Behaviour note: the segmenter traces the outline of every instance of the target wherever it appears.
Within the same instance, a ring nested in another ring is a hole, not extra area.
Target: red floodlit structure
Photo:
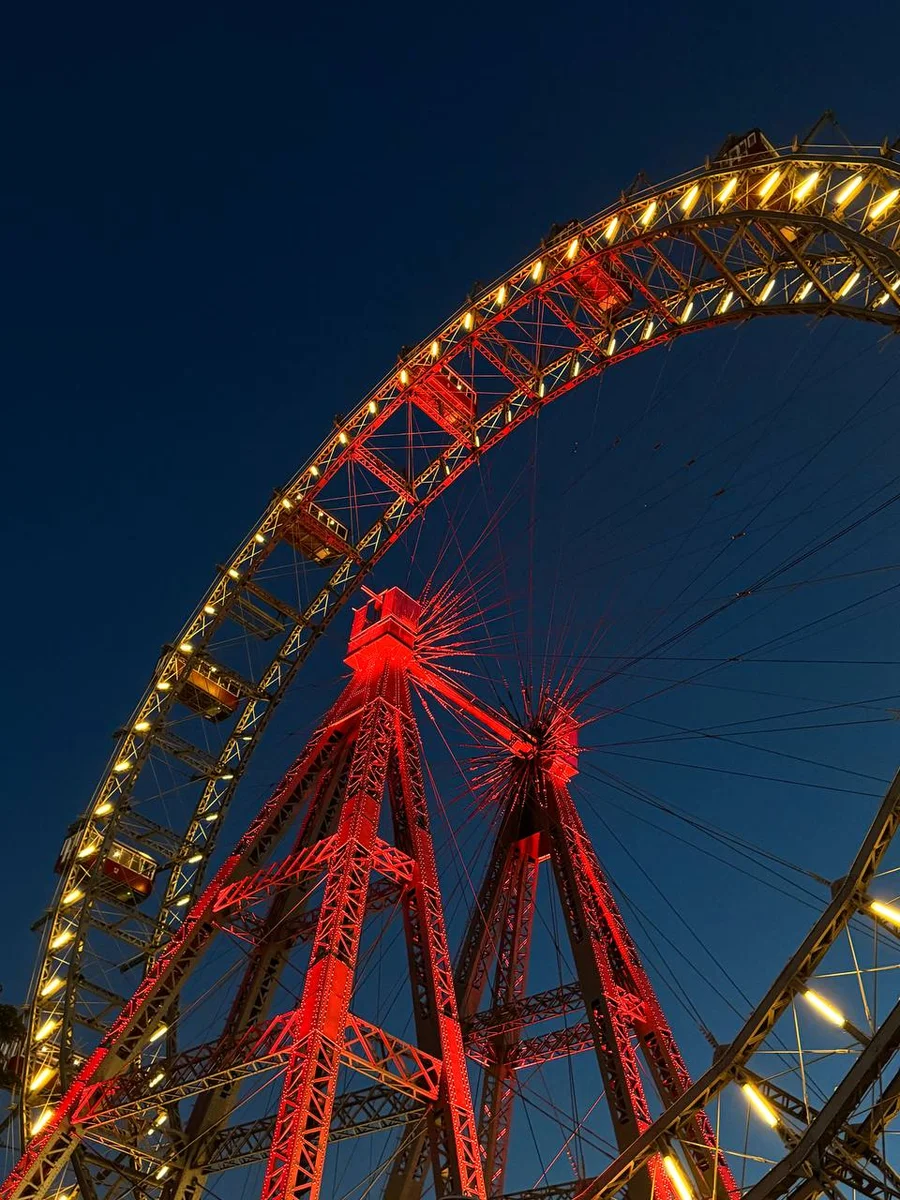
[[[41,1200],[56,1184],[79,1142],[109,1141],[121,1124],[195,1100],[184,1127],[185,1154],[155,1170],[154,1186],[168,1197],[197,1197],[203,1187],[211,1137],[228,1117],[236,1085],[266,1062],[284,1066],[279,1106],[271,1128],[262,1200],[318,1200],[342,1065],[416,1101],[418,1108],[393,1162],[385,1196],[415,1200],[430,1171],[436,1195],[486,1198],[503,1192],[517,1071],[587,1049],[596,1054],[618,1144],[624,1149],[652,1124],[639,1057],[662,1105],[674,1103],[689,1087],[689,1075],[570,795],[569,782],[577,772],[578,721],[565,703],[547,698],[527,728],[481,703],[439,668],[421,604],[395,587],[372,597],[355,615],[346,658],[352,677],[308,745],[212,880],[105,1037],[33,1137],[2,1191],[3,1200]],[[412,704],[412,685],[482,728],[499,750],[487,797],[501,807],[499,832],[454,972],[451,962],[424,785],[420,739]],[[385,885],[402,908],[414,1015],[414,1042],[405,1042],[351,1008],[364,922]],[[182,984],[217,934],[238,932],[253,944],[219,1040],[148,1064],[147,1056],[175,1018]],[[663,1146],[628,1187],[632,1198],[735,1197],[736,1187],[702,1110],[676,1148]],[[564,987],[529,995],[527,983],[538,874],[545,863],[560,897],[577,977]],[[297,918],[310,927],[311,949],[296,1007],[275,1016],[268,1015],[284,921]],[[581,1022],[538,1036],[522,1036],[529,1025],[580,1012]],[[480,1101],[473,1105],[466,1059],[484,1068]],[[270,853],[294,821],[294,845],[285,858],[273,859]],[[323,884],[318,911],[303,908],[312,884]],[[391,840],[378,834],[385,800],[390,810]],[[571,1194],[591,1196],[591,1179]]]

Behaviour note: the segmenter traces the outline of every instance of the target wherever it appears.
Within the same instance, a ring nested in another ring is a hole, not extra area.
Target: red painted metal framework
[[[197,1195],[210,1166],[211,1132],[228,1112],[229,1098],[240,1079],[281,1064],[285,1071],[262,1190],[263,1200],[318,1200],[335,1112],[338,1072],[343,1063],[405,1099],[408,1127],[385,1190],[388,1197],[415,1199],[431,1169],[437,1196],[489,1197],[503,1192],[518,1070],[593,1047],[620,1150],[646,1131],[653,1121],[638,1059],[664,1107],[676,1102],[690,1086],[688,1072],[571,797],[568,784],[577,771],[577,720],[563,704],[549,700],[527,730],[480,702],[416,651],[421,605],[395,588],[370,599],[355,615],[347,659],[352,678],[307,746],[198,901],[1,1189],[3,1200],[44,1197],[80,1142],[127,1146],[128,1121],[151,1104],[162,1108],[197,1097],[184,1134],[191,1152],[180,1161],[151,1164],[170,1198]],[[478,723],[501,749],[492,798],[502,806],[498,834],[454,973],[448,947],[411,693],[412,684]],[[141,1054],[175,1016],[181,984],[218,932],[252,933],[254,947],[220,1039],[149,1067]],[[416,1039],[409,1044],[351,1011],[361,935],[367,912],[397,898],[402,907]],[[737,1189],[702,1109],[675,1146],[662,1144],[628,1188],[635,1200],[673,1195],[662,1154],[671,1154],[686,1167],[698,1197],[736,1197]],[[577,979],[560,989],[529,996],[527,984],[538,875],[545,862],[559,893]],[[302,935],[313,943],[298,1004],[293,1010],[267,1018],[280,943]],[[580,1010],[583,1021],[546,1035],[522,1037],[527,1026]],[[266,861],[295,816],[301,817],[292,851],[280,860]],[[470,1090],[467,1057],[484,1068],[477,1118]],[[385,797],[390,808],[393,842],[378,834]],[[305,901],[314,885],[322,884],[321,905],[311,912]]]

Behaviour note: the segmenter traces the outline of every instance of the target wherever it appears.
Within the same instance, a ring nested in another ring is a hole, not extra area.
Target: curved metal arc
[[[623,313],[617,323],[595,323],[605,334],[614,329],[622,337],[612,354],[598,346],[595,361],[582,361],[576,378],[571,375],[573,350],[540,367],[546,394],[515,390],[475,419],[470,440],[461,438],[417,475],[408,493],[397,498],[356,544],[356,558],[346,557],[288,631],[247,703],[218,760],[218,774],[207,783],[184,832],[152,940],[155,948],[179,925],[175,900],[198,883],[218,830],[202,820],[207,815],[223,816],[241,773],[281,696],[330,620],[414,518],[487,449],[550,401],[614,363],[686,333],[763,314],[827,312],[899,326],[891,279],[873,267],[880,286],[887,284],[887,312],[875,307],[872,294],[861,308],[814,288],[822,302],[757,303],[755,307],[712,312],[725,284],[723,276],[691,280],[691,295],[708,297],[707,310],[683,322],[673,310],[686,297],[685,287],[668,289],[657,302],[670,314],[664,328],[643,336],[650,304]],[[875,228],[864,217],[825,207],[838,190],[835,172],[868,172],[880,187],[898,179],[896,166],[878,156],[807,154],[785,155],[746,168],[706,168],[611,207],[522,262],[418,346],[406,360],[411,366],[435,368],[468,352],[491,325],[474,318],[467,329],[466,313],[489,310],[497,288],[509,289],[509,303],[488,317],[496,324],[525,306],[544,303],[576,268],[565,262],[566,247],[574,235],[584,249],[579,266],[674,243],[680,234],[730,222],[750,228],[775,222],[825,230],[860,253],[897,265],[897,221],[893,215]],[[284,504],[314,498],[329,470],[349,461],[354,440],[366,441],[382,416],[409,398],[397,370],[391,372],[293,477],[219,574],[174,645],[193,640],[200,653],[283,533],[290,511]],[[154,748],[153,733],[143,736],[134,729],[141,721],[161,722],[175,701],[177,688],[159,692],[159,685],[177,679],[175,649],[167,651],[115,751],[90,809],[111,804],[110,820],[101,827],[105,846],[115,837],[134,778]],[[742,194],[748,197],[774,163],[782,164],[786,180],[801,171],[821,170],[823,185],[812,204],[796,205],[789,192],[784,207],[740,208],[737,201]],[[91,927],[92,891],[88,887],[78,907],[78,931],[66,958],[70,981],[79,976],[79,949]],[[47,979],[48,946],[60,930],[60,898],[77,886],[77,863],[61,884],[46,938],[35,993]],[[67,983],[62,1031],[70,1057],[75,984]],[[714,198],[721,182],[734,176],[740,179],[727,211],[715,211]],[[28,1051],[29,1071],[35,1059],[36,1017],[44,1018],[47,1006],[34,1006]],[[702,198],[687,219],[678,207],[694,185]],[[604,233],[614,215],[633,236],[610,240]],[[752,298],[749,285],[765,268],[757,263],[736,276]],[[189,873],[186,859],[199,843],[203,849],[195,872]],[[547,264],[538,283],[529,278],[539,257]],[[844,245],[844,255],[831,256],[830,264],[856,261]],[[117,774],[113,767],[127,758],[135,765],[125,774]],[[641,224],[651,202],[656,203],[652,222]],[[597,333],[588,329],[582,347],[596,342]],[[86,823],[85,842],[98,828]],[[789,269],[793,260],[789,256],[778,269]],[[440,345],[439,356],[430,354],[434,342]],[[793,256],[790,244],[780,249]]]

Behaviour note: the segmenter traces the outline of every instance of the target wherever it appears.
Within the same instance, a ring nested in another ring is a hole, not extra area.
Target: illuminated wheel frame
[[[484,453],[548,403],[613,364],[685,334],[763,315],[845,316],[900,329],[900,169],[881,154],[854,148],[832,154],[810,149],[708,167],[633,197],[551,237],[528,259],[476,296],[418,346],[334,430],[272,501],[213,582],[159,664],[123,732],[84,817],[44,929],[31,996],[24,1079],[51,1063],[64,1087],[83,1054],[77,1029],[96,1041],[126,999],[109,987],[110,946],[129,947],[134,969],[148,963],[172,933],[199,883],[228,803],[268,720],[315,642],[375,564],[435,499]],[[704,1104],[736,1073],[796,986],[862,903],[867,880],[898,824],[893,792],[845,886],[813,930],[810,945],[791,960],[737,1041],[664,1121],[672,1128]],[[101,867],[120,835],[171,867],[155,911],[111,900]],[[209,679],[217,670],[225,692],[238,697],[215,754],[182,734],[198,717],[196,699],[186,707],[195,668]],[[379,446],[379,432],[409,406],[432,425],[427,445],[411,436],[399,467]],[[252,678],[217,665],[217,639],[234,624],[255,641],[257,664]],[[288,551],[307,567],[302,605],[280,597],[264,572],[274,555]],[[650,1154],[660,1123],[635,1144],[627,1163],[605,1173],[600,1192],[618,1190]],[[48,1088],[35,1104],[22,1103],[23,1144],[53,1099]],[[356,472],[386,491],[383,504],[362,503],[349,480]],[[165,787],[154,778],[161,763],[173,778],[180,817],[173,821]],[[85,1197],[94,1194],[90,1162],[78,1155],[75,1168]]]

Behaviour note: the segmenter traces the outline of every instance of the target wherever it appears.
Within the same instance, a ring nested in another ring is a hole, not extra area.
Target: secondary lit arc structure
[[[22,1137],[25,1142],[40,1130],[44,1117],[128,997],[110,987],[109,964],[130,953],[135,970],[148,970],[189,911],[228,802],[262,732],[291,680],[328,624],[376,564],[432,502],[494,446],[545,405],[615,363],[686,334],[762,315],[845,316],[896,328],[900,325],[898,236],[900,174],[892,157],[844,147],[837,151],[807,149],[714,164],[657,188],[636,193],[592,219],[560,231],[411,350],[388,376],[344,418],[271,503],[210,586],[182,631],[164,651],[144,695],[121,733],[99,788],[73,833],[56,898],[44,924],[41,955],[29,1006],[30,1024],[23,1059]],[[164,883],[142,907],[109,892],[110,856],[134,851],[139,869],[154,862]],[[276,556],[287,552],[304,565],[304,593],[285,595],[266,573]],[[218,647],[234,627],[254,645],[255,667],[252,675],[225,661]],[[179,818],[175,823],[152,778],[161,764],[178,775]],[[411,410],[428,431],[398,452],[387,449],[385,433],[402,428]],[[221,736],[213,752],[191,727],[213,719]],[[79,1185],[88,1198],[94,1193],[91,1167],[76,1157]],[[367,503],[345,481],[350,473],[370,483]],[[174,1029],[159,1039],[158,1054],[174,1052]]]

